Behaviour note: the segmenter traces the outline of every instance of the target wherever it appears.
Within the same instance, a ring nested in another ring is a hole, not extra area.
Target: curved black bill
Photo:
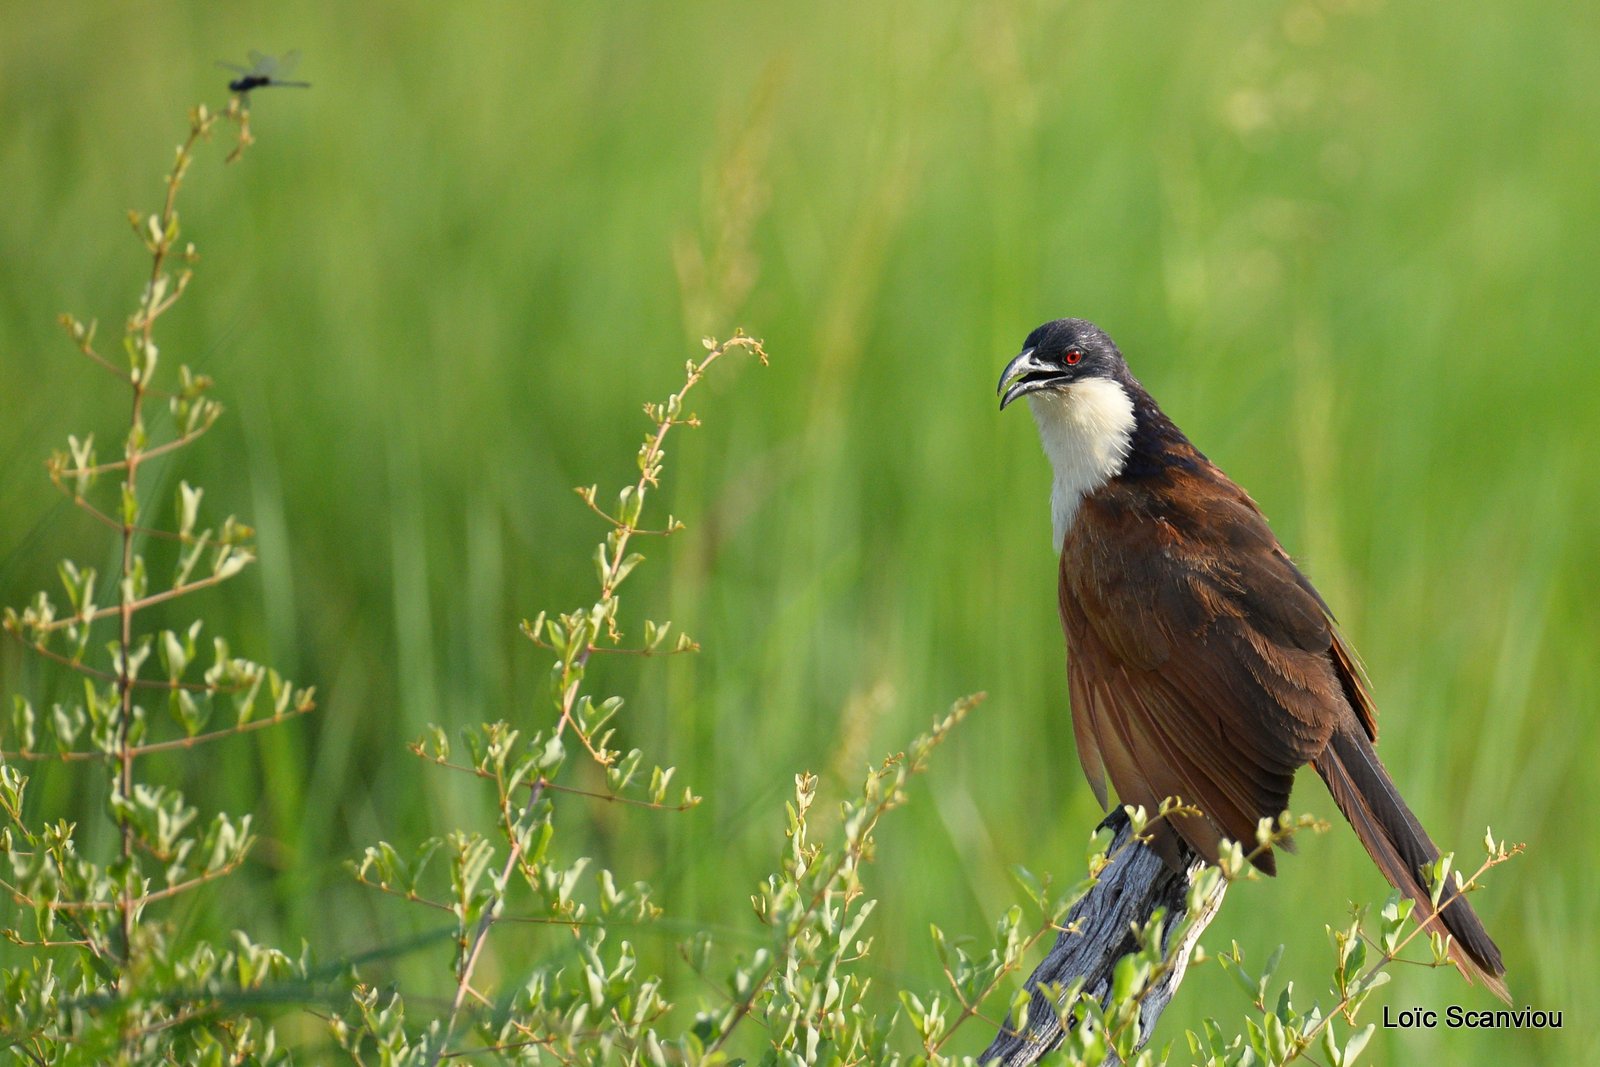
[[[1036,348],[1027,348],[1009,362],[1002,373],[997,389],[1001,393],[1000,406],[1001,410],[1023,395],[1051,386],[1063,377],[1061,369],[1045,362],[1036,356]]]

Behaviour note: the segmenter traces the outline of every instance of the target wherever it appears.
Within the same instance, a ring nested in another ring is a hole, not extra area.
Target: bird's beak
[[[1052,367],[1036,357],[1036,348],[1027,348],[1015,357],[1003,370],[996,392],[1001,392],[1000,407],[1001,411],[1019,397],[1051,386],[1064,377],[1059,367]]]

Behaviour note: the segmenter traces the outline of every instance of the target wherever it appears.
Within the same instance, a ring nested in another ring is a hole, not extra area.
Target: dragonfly
[[[251,49],[246,56],[252,65],[247,67],[224,61],[218,61],[218,67],[238,73],[238,77],[228,83],[230,91],[244,95],[255,89],[266,87],[295,87],[310,88],[310,82],[284,80],[285,76],[291,73],[301,57],[298,50],[292,50],[279,58]]]

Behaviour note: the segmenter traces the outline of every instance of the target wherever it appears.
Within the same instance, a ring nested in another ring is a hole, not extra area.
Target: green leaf
[[[637,565],[646,558],[640,553],[630,553],[617,565],[613,584],[620,584]]]
[[[1365,1048],[1375,1032],[1375,1025],[1369,1024],[1361,1030],[1353,1033],[1346,1043],[1339,1060],[1340,1067],[1345,1067],[1354,1063],[1356,1059]]]
[[[1148,960],[1143,959],[1137,954],[1130,954],[1121,958],[1114,968],[1111,998],[1111,1005],[1123,1004],[1142,991],[1151,972],[1151,966]]]
[[[204,490],[190,486],[187,481],[181,481],[178,495],[179,535],[186,539],[191,536],[197,520],[199,506]]]
[[[18,746],[23,752],[33,751],[37,743],[36,724],[37,718],[32,704],[20,694],[13,694],[12,726],[18,737]]]
[[[643,755],[641,750],[636,748],[632,750],[618,762],[606,769],[608,783],[613,792],[620,793],[629,785],[637,771]]]
[[[1257,1003],[1265,1003],[1271,980],[1284,955],[1285,947],[1280,943],[1269,957],[1261,974],[1257,981],[1255,999]]]

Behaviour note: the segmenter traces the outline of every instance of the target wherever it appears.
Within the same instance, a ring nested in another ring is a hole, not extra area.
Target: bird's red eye
[[[1065,363],[1068,365],[1076,365],[1082,360],[1082,352],[1076,349],[1070,349],[1065,356]]]

